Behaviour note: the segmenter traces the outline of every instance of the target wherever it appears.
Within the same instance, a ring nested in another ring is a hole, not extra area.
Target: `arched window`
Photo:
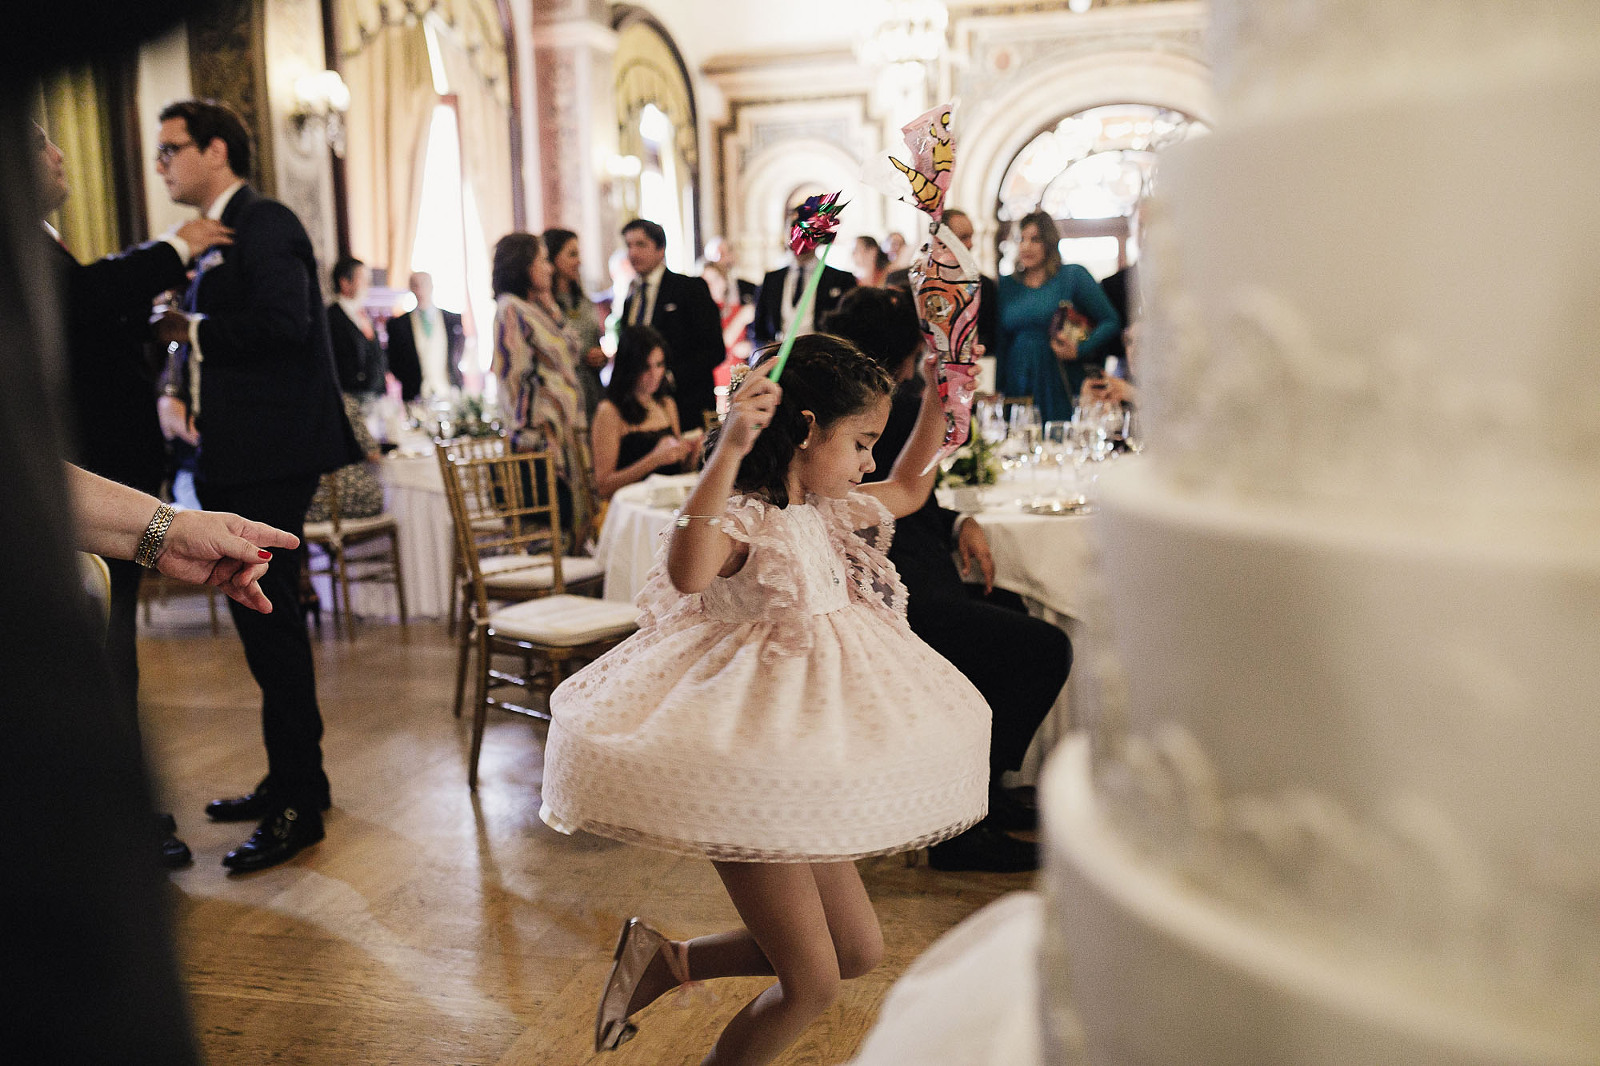
[[[1206,125],[1176,110],[1141,104],[1116,104],[1096,107],[1064,117],[1035,136],[1014,158],[1001,183],[997,217],[1000,223],[999,257],[1001,274],[1012,272],[1019,219],[1036,210],[1049,211],[1061,231],[1061,259],[1084,265],[1098,280],[1137,259],[1137,246],[1132,244],[1130,217],[1148,188],[1159,150],[1208,131]]]
[[[626,15],[619,26],[618,48],[614,59],[619,153],[626,160],[637,160],[636,172],[631,162],[619,178],[623,184],[622,210],[659,223],[667,233],[667,261],[672,270],[690,272],[699,250],[697,226],[698,148],[694,98],[682,60],[666,32],[649,16],[636,11]]]

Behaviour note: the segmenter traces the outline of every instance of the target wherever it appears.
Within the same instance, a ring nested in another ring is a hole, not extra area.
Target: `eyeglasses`
[[[169,163],[174,156],[185,148],[196,146],[196,142],[190,140],[178,144],[168,143],[158,143],[155,154],[155,163],[163,165]]]

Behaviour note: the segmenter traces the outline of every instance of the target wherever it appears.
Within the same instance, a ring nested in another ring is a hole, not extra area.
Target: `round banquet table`
[[[402,575],[405,583],[408,618],[444,618],[449,610],[454,528],[441,474],[430,443],[427,451],[402,449],[388,454],[378,465],[378,478],[384,489],[385,511],[396,521]],[[364,581],[351,584],[351,609],[357,616],[369,618],[398,618],[398,601],[393,583]],[[363,548],[357,548],[352,558],[360,558]],[[318,592],[327,592],[325,578]]]
[[[1091,532],[1093,516],[1026,514],[1016,501],[1034,496],[1034,487],[1027,482],[1007,481],[982,491],[983,510],[974,512],[988,537],[995,563],[996,585],[1021,594],[1031,613],[1063,628],[1073,641],[1075,666],[1069,682],[1036,735],[1019,776],[1022,783],[1032,783],[1047,753],[1073,725],[1070,709],[1074,690],[1081,691],[1089,660],[1087,642],[1098,571],[1097,552]],[[696,478],[695,474],[666,477],[655,476],[617,491],[611,499],[595,554],[605,569],[604,598],[630,603],[641,588],[654,560],[660,537],[672,527],[673,511],[686,497]],[[951,506],[950,491],[940,489],[941,503]]]

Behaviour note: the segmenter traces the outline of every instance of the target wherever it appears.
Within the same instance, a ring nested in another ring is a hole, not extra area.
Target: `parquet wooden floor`
[[[166,803],[195,854],[195,865],[170,875],[180,951],[201,1046],[211,1064],[457,1064],[563,1066],[597,1060],[616,1066],[688,1066],[699,1061],[726,1020],[767,982],[756,978],[718,982],[715,1003],[685,1009],[666,999],[641,1015],[641,1034],[615,1054],[597,1057],[591,1050],[594,1007],[618,926],[627,914],[646,914],[671,936],[689,936],[729,927],[737,921],[709,863],[551,831],[538,820],[543,723],[492,713],[476,796],[464,784],[468,724],[450,716],[454,647],[441,625],[363,626],[353,643],[326,637],[315,644],[333,800],[325,840],[284,866],[243,878],[228,877],[218,862],[252,827],[210,824],[200,812],[208,799],[249,790],[263,771],[258,695],[230,626],[217,638],[202,628],[153,628],[140,637],[144,730]],[[782,1061],[794,1064],[840,1064],[853,1054],[894,978],[942,932],[1004,892],[1030,887],[1030,875],[946,874],[890,857],[861,864],[885,931],[888,958],[874,973],[846,985],[841,999]]]

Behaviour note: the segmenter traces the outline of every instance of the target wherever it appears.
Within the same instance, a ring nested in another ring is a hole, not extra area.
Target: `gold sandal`
[[[671,974],[680,986],[690,984],[686,943],[671,941],[637,917],[631,917],[623,924],[614,953],[614,963],[606,982],[597,1014],[595,1036],[595,1052],[614,1050],[637,1034],[637,1026],[631,1022],[627,1007],[648,967],[658,953],[662,953]]]

